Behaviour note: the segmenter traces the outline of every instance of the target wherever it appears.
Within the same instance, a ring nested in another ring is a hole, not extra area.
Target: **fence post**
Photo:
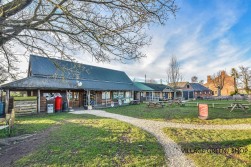
[[[215,106],[213,102],[212,105],[213,109]]]
[[[40,113],[40,105],[41,107],[40,102],[40,90],[38,88],[37,93],[37,112]]]
[[[198,107],[198,103],[197,101],[197,105]]]

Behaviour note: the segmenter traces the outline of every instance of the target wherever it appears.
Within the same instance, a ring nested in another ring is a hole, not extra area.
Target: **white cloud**
[[[251,58],[245,58],[247,53],[250,52],[251,46],[240,44],[236,38],[237,34],[232,35],[231,28],[237,24],[241,16],[245,13],[245,9],[240,8],[238,3],[232,2],[225,3],[222,1],[214,1],[214,5],[199,11],[187,1],[179,1],[181,9],[177,14],[177,19],[169,19],[165,27],[154,27],[148,33],[153,36],[152,44],[141,50],[149,56],[147,58],[143,58],[140,62],[136,62],[129,64],[123,64],[115,62],[109,63],[98,63],[93,60],[91,56],[87,56],[81,57],[79,54],[78,58],[79,62],[87,64],[93,65],[125,71],[131,78],[140,78],[143,80],[146,73],[148,79],[166,79],[166,71],[169,61],[171,55],[176,55],[182,64],[182,71],[185,80],[190,81],[191,76],[196,75],[201,79],[206,80],[206,76],[214,73],[220,70],[226,69],[228,71],[233,67],[237,67],[241,65],[250,66],[247,61],[251,62]]]

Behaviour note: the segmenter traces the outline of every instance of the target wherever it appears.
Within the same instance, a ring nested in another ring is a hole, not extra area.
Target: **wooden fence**
[[[14,107],[16,114],[26,114],[37,113],[37,100],[28,100],[24,101],[14,101],[13,107]]]
[[[231,105],[233,104],[230,103],[209,103],[208,106],[210,108],[227,108]],[[185,106],[191,107],[195,107],[199,105],[197,104],[208,104],[206,103],[205,103],[201,102],[203,103],[195,102],[187,102],[186,101]],[[246,103],[242,105],[249,106],[251,107],[251,104],[250,103]]]

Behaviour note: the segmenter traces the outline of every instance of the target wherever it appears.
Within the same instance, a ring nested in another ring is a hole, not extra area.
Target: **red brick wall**
[[[226,96],[231,94],[232,91],[233,93],[235,89],[234,88],[234,78],[228,75],[224,72],[223,71],[222,75],[225,75],[225,80],[223,89],[221,90],[221,94],[222,96]],[[215,88],[215,87],[212,80],[210,76],[208,76],[207,79],[207,83],[203,85],[206,87],[210,89],[214,92],[214,96],[217,96],[218,94],[218,88]]]

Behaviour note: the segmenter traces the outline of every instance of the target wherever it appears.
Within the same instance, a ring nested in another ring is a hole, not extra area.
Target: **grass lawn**
[[[58,114],[17,117],[13,135],[18,135],[30,133],[39,132],[55,125],[59,128],[51,134],[46,143],[40,146],[39,149],[20,159],[14,163],[14,166],[93,166],[165,166],[164,151],[156,139],[149,134],[135,127],[125,123],[111,119],[97,117],[89,115],[76,115],[64,113]],[[1,131],[1,137],[4,137],[4,133]]]
[[[214,166],[221,167],[251,167],[251,130],[192,130],[171,128],[167,128],[163,131],[176,142],[180,145],[184,153],[194,161],[198,167],[210,167]]]
[[[182,107],[178,106],[168,106],[167,104],[162,108],[149,108],[148,109],[147,104],[142,104],[138,105],[133,105],[125,106],[114,108],[109,108],[105,109],[105,111],[119,114],[138,118],[155,120],[162,121],[169,121],[181,123],[185,123],[206,124],[234,124],[251,123],[251,109],[248,109],[246,114],[244,111],[240,110],[235,110],[231,112],[230,111],[229,109],[215,108],[209,108],[209,119],[207,120],[202,120],[198,119],[198,108],[196,107],[192,107],[186,106]],[[227,107],[231,102],[227,103],[226,102],[228,101],[225,101]],[[203,101],[203,103],[207,102],[211,102],[209,101]]]

